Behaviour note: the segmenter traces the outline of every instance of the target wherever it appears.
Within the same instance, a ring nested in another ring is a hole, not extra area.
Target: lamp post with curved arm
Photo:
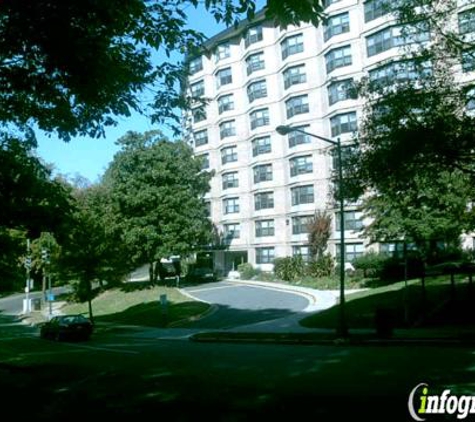
[[[337,150],[338,164],[338,176],[339,198],[340,220],[340,264],[339,268],[340,288],[339,315],[339,320],[337,328],[337,335],[341,337],[347,337],[348,333],[348,329],[346,321],[345,304],[345,270],[344,266],[345,258],[345,240],[344,209],[343,187],[344,185],[343,178],[342,159],[341,142],[339,137],[336,141],[319,135],[307,132],[303,130],[286,125],[281,125],[275,128],[280,135],[286,135],[292,132],[298,132],[315,138],[331,144],[335,146]]]

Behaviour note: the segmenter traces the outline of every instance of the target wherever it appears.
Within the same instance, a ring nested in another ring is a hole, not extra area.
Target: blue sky
[[[55,172],[72,177],[79,175],[87,178],[92,182],[96,182],[106,169],[118,149],[114,142],[130,130],[141,132],[153,129],[161,129],[166,133],[170,133],[165,128],[152,124],[146,117],[135,114],[128,118],[121,118],[117,126],[106,129],[106,137],[98,139],[83,137],[73,138],[68,144],[53,135],[49,136],[43,132],[37,131],[38,146],[37,153],[46,163],[53,164]],[[221,24],[217,24],[209,13],[203,10],[199,10],[189,7],[187,11],[192,27],[201,31],[206,35],[210,37],[226,27]],[[265,0],[256,0],[258,9],[264,6]]]

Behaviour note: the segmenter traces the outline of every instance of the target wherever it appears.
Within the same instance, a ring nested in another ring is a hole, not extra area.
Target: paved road
[[[0,312],[9,315],[18,315],[22,313],[23,307],[23,299],[25,299],[25,294],[17,294],[0,299]],[[68,292],[71,288],[68,286],[64,286],[62,287],[56,287],[52,289],[55,296]],[[34,291],[29,293],[29,298],[32,299],[41,298],[42,294],[41,291]]]
[[[227,281],[184,288],[186,292],[194,297],[219,306],[217,312],[193,324],[194,328],[217,328],[222,329],[251,324],[264,321],[278,319],[291,316],[302,311],[308,306],[309,302],[307,298],[301,295],[281,290],[275,290],[267,287],[246,285]]]
[[[64,420],[65,416],[77,420],[102,419],[126,420],[150,418],[167,421],[239,421],[288,420],[331,421],[335,420],[398,421],[410,420],[407,410],[407,400],[411,389],[421,382],[428,383],[432,391],[450,387],[453,394],[474,394],[473,377],[475,358],[472,347],[421,346],[315,346],[236,344],[211,344],[177,340],[140,339],[134,331],[98,331],[88,343],[62,343],[40,340],[31,329],[12,324],[12,320],[0,316],[0,390],[3,414],[15,414],[16,418],[40,421]]]

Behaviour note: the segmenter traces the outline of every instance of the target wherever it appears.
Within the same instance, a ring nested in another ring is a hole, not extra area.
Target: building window
[[[252,149],[253,155],[254,157],[271,152],[271,138],[268,136],[265,137],[257,138],[252,141]]]
[[[209,159],[209,155],[207,152],[206,154],[202,154],[197,157],[201,160],[202,166],[202,170],[208,169],[210,166]]]
[[[288,134],[289,148],[292,148],[298,145],[311,143],[311,139],[309,135],[297,131],[293,131]],[[309,125],[304,125],[306,126],[302,126],[296,127],[296,128],[304,131],[308,129]]]
[[[463,72],[470,72],[475,70],[475,49],[471,49],[462,53],[462,68]]]
[[[310,260],[310,249],[308,245],[295,245],[297,246],[292,246],[292,253],[294,257],[297,256],[301,256],[303,261],[305,262],[309,262]]]
[[[357,130],[357,125],[356,112],[350,112],[348,113],[340,114],[335,116],[330,119],[331,127],[331,135],[334,137],[344,133],[348,133],[353,132]]]
[[[208,143],[208,134],[207,129],[206,129],[195,132],[194,133],[195,147],[198,147],[204,145]]]
[[[307,204],[314,203],[314,185],[306,185],[297,187],[291,189],[291,194],[292,206],[303,204]]]
[[[189,65],[189,73],[192,75],[199,72],[199,71],[203,70],[203,67],[202,56],[190,60]]]
[[[260,53],[253,54],[248,57],[247,56],[246,63],[247,71],[247,75],[249,75],[259,70],[263,70],[265,67],[265,63],[263,57],[264,57],[264,53],[260,52]]]
[[[230,172],[228,173],[223,173],[222,178],[222,188],[223,190],[231,188],[237,188],[239,185],[238,172]]]
[[[204,96],[205,91],[204,86],[204,81],[202,80],[199,81],[190,85],[191,96],[196,99],[201,97]]]
[[[201,106],[203,107],[198,107],[192,110],[193,120],[194,123],[198,123],[202,121],[206,120],[207,116],[205,107]]]
[[[414,81],[430,78],[432,75],[432,65],[431,61],[417,62],[410,60],[403,61],[397,61],[379,67],[369,71],[369,80],[371,84],[380,87],[389,86],[395,83]]]
[[[345,247],[345,262],[351,262],[356,258],[363,255],[365,251],[363,243],[355,243],[353,244],[346,244]],[[340,261],[340,244],[336,244],[336,257],[337,261]]]
[[[223,200],[223,202],[224,214],[228,214],[239,213],[239,198],[235,197],[237,198],[228,198]]]
[[[293,97],[289,99],[285,102],[286,106],[287,118],[290,118],[296,115],[300,114],[309,113],[308,95],[301,95],[299,96]]]
[[[231,69],[230,67],[221,70],[216,73],[216,76],[217,88],[219,88],[224,85],[233,83],[232,82],[232,74]]]
[[[218,101],[218,110],[219,114],[221,114],[226,111],[229,111],[234,109],[234,105],[233,94],[227,94],[229,95],[224,95],[219,97],[217,101]]]
[[[297,65],[299,66],[294,66],[287,69],[283,72],[284,84],[284,88],[287,89],[292,86],[298,84],[307,82],[306,81],[305,65]]]
[[[240,237],[240,224],[238,223],[231,223],[227,224],[224,224],[224,236],[226,241],[230,241],[233,239],[239,239]]]
[[[325,55],[326,66],[327,74],[338,68],[351,65],[352,64],[351,47],[350,45],[338,48],[332,50]]]
[[[356,93],[354,83],[352,79],[339,80],[341,81],[332,82],[328,87],[328,93],[329,105],[332,105],[340,101],[344,101],[348,99],[352,99],[356,98]]]
[[[310,216],[304,216],[292,217],[292,235],[308,234],[309,230],[309,225],[312,221],[313,220],[313,216],[308,215]]]
[[[256,248],[256,264],[268,264],[273,263],[273,262],[275,258],[275,252],[274,247],[264,247],[262,248]]]
[[[458,21],[459,33],[461,34],[465,34],[475,32],[475,8],[473,9],[467,10],[458,14]]]
[[[216,63],[220,61],[230,57],[231,54],[230,49],[230,44],[226,42],[217,46],[215,53],[215,61]]]
[[[247,90],[248,99],[251,104],[256,99],[268,97],[267,96],[267,87],[266,82],[265,80],[261,80],[252,83],[248,85]]]
[[[272,209],[274,206],[274,196],[273,192],[262,192],[254,195],[255,205],[255,209],[256,211],[264,209]]]
[[[245,46],[246,48],[253,44],[263,40],[263,29],[261,25],[258,25],[251,27],[246,31],[245,38]]]
[[[258,237],[264,237],[273,236],[275,235],[274,220],[270,219],[268,220],[260,220],[255,222],[255,236]]]
[[[355,231],[360,231],[363,227],[362,216],[362,212],[356,211],[344,211],[344,223],[345,231],[350,230]],[[336,231],[341,231],[340,216],[340,212],[335,214],[336,227]]]
[[[224,148],[221,151],[221,156],[223,166],[224,164],[237,161],[237,150],[236,146],[232,146]]]
[[[290,176],[292,177],[308,173],[312,173],[313,169],[312,156],[308,155],[304,156],[297,157],[290,159]]]
[[[220,123],[219,127],[220,131],[220,138],[222,139],[236,135],[235,122],[235,120],[231,120]]]
[[[416,24],[403,26],[397,26],[386,28],[371,35],[366,38],[367,53],[368,57],[375,55],[393,48],[414,43],[422,43],[430,40],[430,36],[429,25],[423,21]]]
[[[389,0],[369,0],[365,2],[364,6],[365,22],[369,22],[390,12],[390,4]]]
[[[273,177],[272,166],[272,164],[266,164],[264,165],[259,165],[254,167],[253,169],[254,183],[257,183],[267,181],[271,181]]]
[[[288,56],[302,52],[303,52],[304,48],[303,41],[303,34],[296,34],[298,35],[291,36],[284,39],[281,43],[282,59],[285,60]]]
[[[251,127],[251,129],[256,129],[256,128],[269,125],[270,122],[269,117],[269,111],[266,107],[265,109],[261,109],[253,111],[250,115]]]
[[[350,28],[349,21],[349,14],[350,13],[346,12],[330,17],[324,27],[324,40],[326,41],[335,36],[344,33],[349,32]]]

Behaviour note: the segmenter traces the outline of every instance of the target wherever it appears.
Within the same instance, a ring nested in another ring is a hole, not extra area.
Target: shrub
[[[293,281],[304,276],[305,272],[305,265],[303,259],[299,254],[295,256],[291,257],[276,258],[274,262],[274,272],[277,277],[282,280],[289,281]]]
[[[240,274],[241,279],[248,280],[252,279],[257,273],[257,272],[250,263],[241,263],[243,264],[239,264],[237,269]]]
[[[385,263],[389,258],[387,255],[370,251],[365,254],[354,259],[352,263],[356,270],[363,270],[363,277],[380,277],[384,267]]]
[[[312,261],[308,264],[307,274],[313,277],[318,277],[316,278],[325,277],[329,277],[334,274],[335,264],[334,258],[328,253],[323,255],[316,260]]]

